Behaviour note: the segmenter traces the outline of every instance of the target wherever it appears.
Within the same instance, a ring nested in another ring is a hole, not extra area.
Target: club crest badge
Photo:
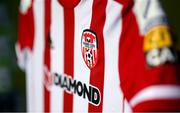
[[[85,62],[89,69],[92,69],[97,64],[98,58],[98,42],[96,33],[88,29],[87,29],[83,31],[81,39],[81,49],[83,58]]]

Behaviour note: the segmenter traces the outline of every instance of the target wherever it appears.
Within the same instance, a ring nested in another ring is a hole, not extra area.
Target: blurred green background
[[[26,105],[25,78],[24,73],[17,67],[16,60],[14,45],[17,38],[17,27],[18,21],[17,23],[18,17],[18,12],[19,0],[0,0],[0,111],[2,112],[11,111],[9,112],[18,111],[26,111]]]
[[[26,101],[25,92],[26,94],[25,87],[25,77],[23,72],[18,68],[16,64],[16,60],[14,48],[15,42],[17,38],[17,34],[18,16],[18,10],[19,0],[0,0],[0,111],[26,111],[26,104],[25,106]],[[169,19],[169,22],[177,40],[180,42],[180,0],[160,0],[165,11],[166,12]],[[179,44],[178,47],[180,48]]]
[[[180,0],[160,0],[165,11],[168,17],[171,28],[172,28],[172,32],[173,32],[175,37],[174,37],[176,41],[176,45],[179,51],[180,51]]]

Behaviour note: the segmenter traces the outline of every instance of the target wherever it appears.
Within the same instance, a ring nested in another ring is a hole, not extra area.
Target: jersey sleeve
[[[122,33],[121,36],[119,58],[120,56],[119,64],[121,87],[125,96],[133,110],[133,111],[137,112],[144,111],[142,112],[151,111],[180,111],[180,78],[179,80],[180,73],[179,69],[180,69],[178,62],[177,64],[178,58],[176,52],[173,47],[173,40],[167,20],[167,18],[158,0],[130,0],[123,9]]]
[[[18,38],[16,44],[16,48],[15,46],[16,50],[17,60],[19,67],[23,70],[25,69],[26,61],[27,61],[29,56],[31,53],[33,48],[34,34],[34,24],[33,11],[32,0],[21,0],[20,5],[19,12],[19,16],[18,33]]]

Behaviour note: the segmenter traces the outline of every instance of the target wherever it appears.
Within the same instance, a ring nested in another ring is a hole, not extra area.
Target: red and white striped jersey
[[[34,31],[31,40],[33,42],[31,52],[31,67],[27,68],[30,70],[29,78],[35,83],[30,87],[33,93],[32,102],[32,109],[29,111],[54,112],[121,112],[144,111],[165,111],[180,110],[180,89],[176,62],[176,56],[172,48],[173,44],[169,30],[166,17],[162,9],[158,0],[72,0],[33,0],[32,5],[32,9],[34,22],[32,23]],[[29,36],[27,33],[23,37]]]

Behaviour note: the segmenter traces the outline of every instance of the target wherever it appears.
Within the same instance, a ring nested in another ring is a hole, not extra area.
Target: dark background
[[[25,76],[23,72],[18,68],[16,64],[16,60],[14,48],[15,42],[17,38],[17,34],[18,16],[18,10],[19,0],[0,0],[0,111],[26,111],[26,101],[25,80]],[[160,0],[164,9],[168,16],[170,25],[174,34],[175,34],[174,37],[177,41],[176,42],[180,42],[180,0]],[[177,44],[177,46],[180,51],[180,45]]]
[[[14,49],[16,38],[17,40],[17,30],[18,10],[19,0],[0,0],[0,111],[2,112],[11,111],[9,112],[18,111],[24,111],[26,110],[26,106],[25,85],[25,76],[23,72],[17,67],[16,62],[15,49]]]

